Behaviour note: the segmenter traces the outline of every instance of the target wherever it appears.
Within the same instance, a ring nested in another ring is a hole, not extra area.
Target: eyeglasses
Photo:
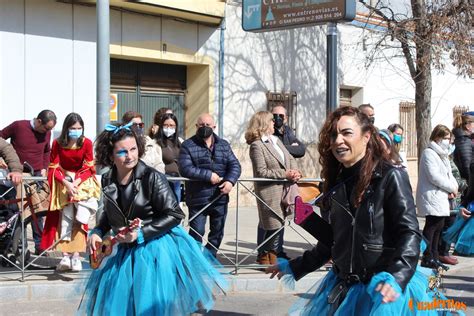
[[[166,128],[174,128],[177,126],[174,124],[163,124],[163,127]]]
[[[273,114],[274,119],[280,118],[284,120],[285,116],[284,114]]]
[[[141,123],[133,123],[132,125],[136,127],[143,128],[144,127],[144,123],[143,122]]]

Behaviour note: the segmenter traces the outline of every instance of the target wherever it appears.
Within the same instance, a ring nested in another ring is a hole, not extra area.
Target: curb
[[[65,299],[73,297],[80,298],[87,278],[86,273],[75,274],[75,278],[68,281],[60,280],[28,280],[21,282],[15,280],[5,281],[0,281],[0,297],[8,297],[10,301],[38,301],[56,299]],[[276,279],[270,279],[269,276],[251,275],[245,275],[231,276],[229,279],[229,289],[226,293],[255,293],[259,292],[272,293],[284,293],[293,294],[306,292],[319,280],[325,275],[326,271],[312,273],[312,274],[295,283],[294,290],[284,287],[283,283]],[[218,290],[215,295],[223,295]]]

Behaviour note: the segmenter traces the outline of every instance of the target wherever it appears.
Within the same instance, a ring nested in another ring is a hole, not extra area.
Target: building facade
[[[226,139],[230,141],[244,166],[249,164],[248,149],[243,137],[249,119],[256,111],[268,108],[273,103],[282,99],[289,108],[290,123],[299,138],[308,144],[307,156],[299,162],[305,176],[317,177],[318,173],[316,145],[319,130],[326,115],[326,25],[263,33],[247,33],[241,28],[242,8],[241,1],[197,0],[176,1],[166,0],[132,1],[111,0],[110,23],[111,91],[117,98],[117,119],[127,110],[135,110],[143,113],[145,122],[149,127],[154,112],[162,106],[171,107],[177,114],[182,126],[181,134],[186,138],[194,134],[194,123],[200,113],[209,112],[216,117]],[[31,0],[16,1],[0,0],[0,128],[14,120],[34,117],[41,109],[48,108],[55,111],[59,119],[55,132],[59,134],[63,118],[71,111],[79,112],[85,120],[87,136],[94,138],[96,124],[96,12],[94,0],[75,1]],[[387,52],[387,58],[369,62],[373,29],[367,28],[359,17],[354,22],[338,24],[338,75],[341,104],[372,103],[376,112],[376,124],[380,129],[400,120],[400,103],[414,101],[414,87],[403,59],[395,51]],[[451,127],[453,106],[470,106],[474,97],[473,80],[457,77],[454,69],[447,68],[443,74],[433,73],[432,125],[441,123]],[[245,176],[250,176],[251,168],[243,168]]]

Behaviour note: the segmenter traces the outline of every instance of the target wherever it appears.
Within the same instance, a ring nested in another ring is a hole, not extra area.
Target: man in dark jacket
[[[207,215],[210,220],[210,229],[206,247],[215,257],[223,237],[229,199],[228,195],[241,174],[241,167],[228,142],[214,134],[215,122],[211,115],[203,114],[198,117],[196,125],[197,130],[196,135],[182,143],[178,162],[180,174],[193,180],[186,182],[186,202],[189,208],[190,228],[190,235],[201,243],[205,230],[205,226]],[[199,212],[209,204],[205,211]]]
[[[272,113],[274,117],[275,127],[274,131],[274,135],[278,137],[283,143],[290,154],[295,158],[302,158],[305,154],[305,145],[297,139],[293,131],[287,124],[288,117],[286,111],[285,107],[282,105],[277,105],[272,109]]]

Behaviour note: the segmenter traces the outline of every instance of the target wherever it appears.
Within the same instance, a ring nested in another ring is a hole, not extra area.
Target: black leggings
[[[448,217],[433,216],[427,215],[425,225],[423,231],[423,235],[426,239],[428,244],[424,254],[425,259],[429,260],[430,259],[439,259],[438,246],[441,233],[443,229],[445,220]]]

